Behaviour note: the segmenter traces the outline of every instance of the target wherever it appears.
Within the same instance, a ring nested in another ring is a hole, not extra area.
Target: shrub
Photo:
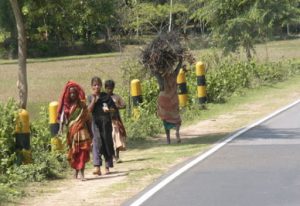
[[[0,158],[0,191],[5,191],[5,195],[0,194],[0,200],[4,200],[13,196],[21,194],[19,187],[21,183],[35,181],[42,181],[46,179],[58,178],[67,167],[66,155],[63,153],[53,153],[50,149],[50,141],[51,137],[48,122],[48,116],[47,111],[44,107],[41,110],[40,116],[36,122],[32,122],[30,129],[31,148],[33,163],[19,166],[17,163],[17,155],[20,151],[15,151],[15,141],[14,134],[16,122],[18,108],[15,101],[9,100],[6,105],[0,103],[0,151],[1,149]]]
[[[15,146],[14,132],[15,130],[15,124],[17,116],[17,112],[18,110],[15,102],[16,101],[10,100],[5,104],[1,104],[0,102],[0,152],[1,150],[0,157],[0,175],[4,175],[9,167],[11,167],[16,159],[16,155],[14,150]]]

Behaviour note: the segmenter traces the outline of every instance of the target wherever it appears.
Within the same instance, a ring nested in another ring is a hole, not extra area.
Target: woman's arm
[[[182,59],[180,59],[176,68],[174,72],[176,76],[177,76],[182,66]]]
[[[159,90],[162,91],[164,91],[164,81],[163,77],[159,74],[157,73],[153,73],[153,74],[156,78],[159,86]]]
[[[59,119],[59,127],[58,134],[61,135],[63,134],[63,129],[65,120],[64,122],[64,111],[62,111],[62,112]]]
[[[108,96],[107,102],[106,102],[108,107],[110,110],[113,109],[115,110],[118,109],[118,108],[111,96]]]
[[[118,109],[122,109],[126,108],[126,104],[122,97],[118,95],[117,96],[117,101],[116,105]]]
[[[99,97],[95,95],[91,95],[90,97],[89,95],[88,102],[88,111],[91,112],[94,110],[95,103],[96,103],[99,98]]]

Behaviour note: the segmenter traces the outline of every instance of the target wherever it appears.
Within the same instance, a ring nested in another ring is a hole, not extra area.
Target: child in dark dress
[[[98,77],[93,77],[91,81],[92,90],[92,94],[88,96],[88,108],[92,115],[93,148],[93,162],[95,169],[93,174],[97,175],[101,175],[102,157],[103,155],[105,162],[105,174],[109,174],[109,168],[112,168],[113,166],[114,146],[112,136],[112,122],[110,112],[116,109],[115,103],[111,97],[107,93],[101,92],[102,84],[102,80]]]

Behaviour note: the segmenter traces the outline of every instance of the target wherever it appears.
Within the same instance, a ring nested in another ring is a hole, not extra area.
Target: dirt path
[[[41,205],[46,206],[78,206],[85,205],[94,206],[92,205],[110,206],[119,205],[136,194],[150,183],[154,181],[159,175],[146,174],[141,182],[128,183],[132,185],[122,188],[122,184],[128,182],[129,176],[132,171],[140,170],[145,167],[151,167],[151,163],[147,162],[150,158],[146,156],[140,156],[136,154],[148,153],[146,149],[143,151],[129,151],[122,154],[125,161],[121,164],[116,164],[112,174],[98,177],[91,175],[91,169],[86,171],[87,181],[74,180],[70,178],[61,180],[52,181],[44,185],[39,185],[36,187],[32,187],[33,191],[31,195],[19,201],[16,205],[33,206]],[[183,142],[187,139],[211,134],[222,133],[227,134],[253,122],[282,107],[296,100],[300,97],[300,90],[296,91],[276,94],[270,94],[266,96],[261,100],[238,106],[234,111],[220,115],[215,118],[201,121],[189,126],[182,128],[181,133]],[[176,160],[173,164],[166,165],[165,171],[177,164],[187,159],[189,157]],[[165,139],[160,136],[159,142],[164,145]],[[280,96],[285,93],[284,99]],[[118,188],[113,187],[118,183]],[[206,148],[201,151],[203,152],[208,149]],[[179,144],[178,149],[181,149]],[[139,165],[135,163],[140,162]]]
[[[127,173],[123,172],[118,172],[103,176],[96,177],[91,175],[91,171],[88,170],[86,175],[87,179],[86,181],[83,181],[71,179],[57,181],[49,187],[48,186],[48,191],[44,191],[45,193],[35,197],[33,199],[29,198],[28,200],[22,201],[21,205],[30,205],[35,206],[39,205],[48,206],[53,206],[86,205],[86,204],[91,205],[99,205],[96,200],[100,198],[99,194],[107,187],[111,185],[116,182],[121,181],[126,177]],[[55,188],[55,191],[51,191],[51,187]]]

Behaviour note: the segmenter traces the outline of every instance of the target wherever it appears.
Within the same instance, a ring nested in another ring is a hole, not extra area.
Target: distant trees
[[[152,35],[169,29],[170,21],[173,29],[187,35],[191,30],[195,34],[206,34],[215,45],[224,49],[224,54],[237,51],[240,47],[244,48],[248,58],[253,57],[253,45],[257,39],[261,41],[281,32],[283,28],[287,30],[299,27],[299,0],[285,0],[279,1],[265,0],[172,0],[172,9],[170,0],[50,0],[21,0],[21,9],[27,31],[27,36],[29,43],[29,54],[32,55],[32,50],[38,50],[50,55],[51,49],[53,54],[58,54],[63,46],[71,47],[78,44],[78,42],[89,45],[94,44],[100,39],[108,42],[117,38],[135,38],[142,35]],[[16,39],[16,32],[12,18],[12,10],[7,7],[9,0],[0,0],[0,28],[10,33],[11,37]]]
[[[14,15],[9,1],[7,0],[2,0],[4,1],[0,1],[0,31],[6,31],[4,32],[9,34],[5,34],[6,39],[5,40],[3,43],[3,46],[7,52],[7,55],[6,55],[9,59],[13,59],[16,47],[17,28],[16,28]],[[16,38],[11,38],[11,37],[15,37]]]
[[[195,12],[194,17],[197,19],[205,21],[210,30],[213,38],[219,47],[223,48],[224,54],[237,51],[239,47],[243,47],[246,53],[247,58],[251,60],[255,41],[263,39],[272,36],[277,29],[294,22],[299,21],[300,14],[299,11],[299,0],[284,0],[280,1],[266,0],[233,0],[229,1],[225,0],[199,0],[202,6]]]

